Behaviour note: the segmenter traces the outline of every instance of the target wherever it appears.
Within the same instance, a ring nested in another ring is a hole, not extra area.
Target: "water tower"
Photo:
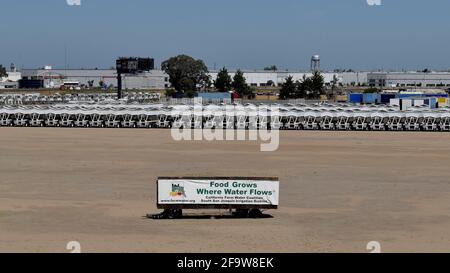
[[[320,71],[320,56],[318,55],[313,55],[311,59],[311,71],[314,72]]]

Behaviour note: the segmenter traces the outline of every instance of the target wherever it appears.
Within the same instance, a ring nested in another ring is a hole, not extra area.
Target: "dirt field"
[[[435,133],[353,132],[282,132],[280,150],[272,153],[259,153],[259,142],[174,142],[168,130],[97,129],[0,128],[0,252],[66,252],[66,242],[76,240],[81,243],[83,252],[361,252],[367,252],[366,246],[369,241],[380,241],[383,252],[417,252],[450,251],[450,134]],[[155,213],[155,181],[157,176],[279,176],[281,183],[280,210],[269,212],[274,218],[262,219],[205,219],[153,220],[142,218],[148,213]]]

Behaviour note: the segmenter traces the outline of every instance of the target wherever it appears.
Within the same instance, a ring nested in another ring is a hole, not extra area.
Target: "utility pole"
[[[118,99],[122,99],[122,74],[119,72],[118,71],[117,78],[118,82],[117,91],[117,95]]]

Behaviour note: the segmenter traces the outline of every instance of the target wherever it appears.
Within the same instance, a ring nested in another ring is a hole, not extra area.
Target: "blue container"
[[[423,96],[427,97],[442,98],[447,98],[450,96],[447,94],[441,93],[443,94],[426,94]]]
[[[359,93],[352,93],[350,94],[349,94],[348,98],[348,102],[351,103],[362,103],[363,101],[363,94]]]
[[[425,95],[421,94],[399,94],[399,98],[407,98],[418,97],[422,97]]]
[[[391,99],[392,99],[396,98],[396,94],[379,94],[379,97],[378,102],[382,104],[389,104]]]
[[[434,98],[429,98],[429,102],[428,106],[429,105],[431,109],[433,109],[437,108],[437,104],[438,104],[437,98],[436,98],[432,97]]]
[[[363,94],[363,103],[366,104],[376,104],[378,100],[378,94],[376,93],[365,93],[367,94]]]
[[[231,99],[231,93],[225,92],[199,92],[201,93],[197,93],[196,97],[202,98],[204,100],[218,100]]]

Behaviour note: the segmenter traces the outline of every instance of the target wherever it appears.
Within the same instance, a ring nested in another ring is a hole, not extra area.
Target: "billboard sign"
[[[154,69],[154,59],[148,58],[119,58],[116,62],[116,68],[118,72],[118,73],[125,74],[132,74],[145,71],[149,71]]]
[[[176,206],[187,208],[200,208],[204,206],[214,208],[254,207],[255,208],[277,208],[279,201],[279,183],[278,178],[228,178],[159,178],[157,182],[157,204],[159,208],[164,208]]]

